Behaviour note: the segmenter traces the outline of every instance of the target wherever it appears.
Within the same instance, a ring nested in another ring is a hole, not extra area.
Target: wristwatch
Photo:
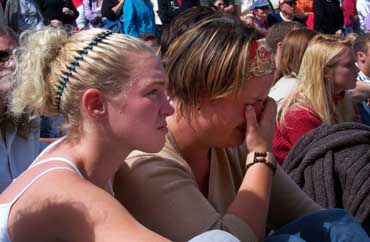
[[[271,152],[251,152],[249,153],[248,153],[246,162],[245,167],[247,171],[248,169],[248,168],[257,163],[263,163],[267,165],[272,171],[274,175],[277,167],[275,158]]]

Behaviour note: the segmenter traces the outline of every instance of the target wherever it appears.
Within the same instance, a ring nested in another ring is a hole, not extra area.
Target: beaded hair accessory
[[[249,73],[248,79],[255,77],[260,77],[274,72],[275,70],[275,63],[273,58],[271,49],[268,47],[263,39],[259,39],[261,40],[253,40],[250,42],[248,67]]]
[[[71,62],[67,68],[67,70],[61,78],[61,80],[58,86],[55,100],[57,107],[59,113],[60,111],[60,103],[63,92],[69,80],[73,73],[76,69],[77,66],[79,66],[79,62],[83,60],[85,55],[87,55],[89,51],[90,50],[108,36],[112,34],[113,32],[109,30],[103,32],[98,35],[85,47],[80,51],[79,50],[79,55],[75,57],[73,62]]]

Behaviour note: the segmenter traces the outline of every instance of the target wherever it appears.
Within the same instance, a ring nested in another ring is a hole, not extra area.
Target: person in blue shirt
[[[150,0],[126,0],[123,8],[124,8],[123,14],[124,20],[124,30],[125,34],[132,36],[137,37],[142,34],[152,34],[158,36],[158,32],[155,23],[155,17],[153,9],[153,5]]]

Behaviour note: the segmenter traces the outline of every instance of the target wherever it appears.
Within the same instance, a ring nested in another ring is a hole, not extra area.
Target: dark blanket
[[[308,195],[322,206],[329,208],[344,208],[351,212],[361,224],[367,217],[370,210],[370,126],[363,125],[358,123],[343,123],[334,125],[323,125],[309,132],[298,141],[289,153],[283,164],[283,168],[291,177]]]

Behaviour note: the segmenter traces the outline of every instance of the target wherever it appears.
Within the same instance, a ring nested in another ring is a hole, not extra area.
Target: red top
[[[285,116],[284,125],[277,124],[274,135],[273,144],[273,153],[278,163],[282,164],[290,150],[300,137],[301,138],[305,134],[311,130],[316,128],[322,124],[321,120],[314,112],[309,109],[296,108],[292,109],[291,107]]]

